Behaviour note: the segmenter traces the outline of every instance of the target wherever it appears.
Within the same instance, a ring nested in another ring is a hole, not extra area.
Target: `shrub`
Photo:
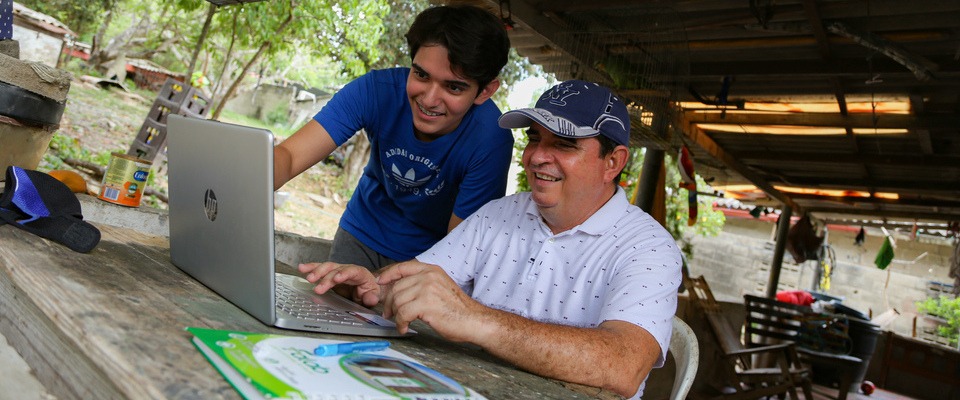
[[[944,319],[947,323],[938,327],[937,334],[950,340],[950,345],[955,348],[958,344],[958,336],[960,336],[960,298],[952,298],[945,296],[941,296],[938,298],[928,298],[916,303],[918,312],[924,313]]]

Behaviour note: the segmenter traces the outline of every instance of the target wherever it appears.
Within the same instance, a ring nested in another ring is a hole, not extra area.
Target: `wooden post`
[[[771,298],[775,298],[780,276],[782,265],[792,213],[792,208],[788,205],[784,205],[777,226],[777,235],[773,258],[771,262],[771,268],[767,288],[766,297]]]
[[[647,147],[645,152],[639,185],[639,192],[635,204],[649,214],[654,215],[654,208],[656,197],[656,192],[659,188],[658,183],[663,165],[664,155],[664,151]]]

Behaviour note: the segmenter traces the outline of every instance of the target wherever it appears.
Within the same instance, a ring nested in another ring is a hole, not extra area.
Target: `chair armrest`
[[[749,348],[730,351],[727,355],[730,356],[734,356],[749,355],[759,353],[771,352],[775,351],[786,350],[795,345],[792,343],[782,343],[780,344],[775,344],[756,347]]]
[[[800,347],[796,348],[800,355],[812,358],[821,359],[821,360],[838,361],[844,363],[855,364],[859,364],[863,362],[860,358],[848,355],[830,353],[826,352],[816,351]]]

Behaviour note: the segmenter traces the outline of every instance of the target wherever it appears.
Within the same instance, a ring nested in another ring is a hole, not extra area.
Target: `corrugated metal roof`
[[[22,18],[22,21],[27,23],[37,28],[59,36],[63,36],[68,35],[72,37],[78,36],[64,24],[58,20],[48,15],[36,11],[26,7],[19,3],[13,2],[13,10],[14,16]]]

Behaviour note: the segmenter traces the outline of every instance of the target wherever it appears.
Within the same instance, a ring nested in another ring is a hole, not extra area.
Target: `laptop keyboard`
[[[299,290],[294,288],[288,283],[282,280],[276,280],[276,298],[277,310],[306,321],[313,321],[331,323],[345,325],[364,326],[356,317],[344,311],[319,303],[319,299],[315,296],[311,294],[306,294]]]

